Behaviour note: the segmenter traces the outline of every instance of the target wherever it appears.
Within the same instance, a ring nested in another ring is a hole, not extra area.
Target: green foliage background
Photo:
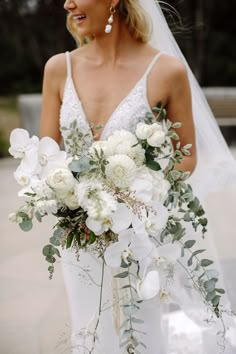
[[[14,95],[19,93],[40,92],[42,83],[43,70],[45,63],[49,57],[57,53],[73,49],[75,44],[65,27],[66,13],[63,7],[64,0],[1,0],[0,5],[0,69],[0,95]],[[236,80],[236,48],[233,43],[236,31],[236,23],[234,18],[236,11],[236,3],[232,0],[223,1],[211,0],[169,0],[168,2],[178,10],[182,22],[179,22],[177,15],[171,16],[170,10],[164,11],[175,34],[176,38],[200,83],[204,86],[235,86]]]

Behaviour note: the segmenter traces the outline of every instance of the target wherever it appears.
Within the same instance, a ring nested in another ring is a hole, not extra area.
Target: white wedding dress
[[[102,262],[93,252],[91,247],[91,251],[81,251],[79,263],[74,250],[62,250],[62,264],[72,323],[72,342],[71,346],[73,354],[116,354],[127,353],[124,347],[120,347],[121,342],[119,329],[123,319],[120,307],[125,290],[120,291],[120,280],[114,279],[111,269],[105,266],[105,270],[102,303],[102,310],[99,324],[97,329],[95,346],[92,352],[94,330],[96,325],[99,306],[99,299],[102,268]],[[139,339],[146,345],[147,349],[140,346],[137,353],[144,354],[216,354],[218,349],[215,336],[210,335],[207,345],[202,330],[180,311],[170,311],[166,314],[167,305],[161,306],[158,296],[152,299],[141,303],[138,318],[144,319],[144,324],[137,324],[136,329],[141,333],[136,333]],[[123,128],[132,132],[137,124],[147,111],[151,111],[147,98],[147,78],[153,67],[163,53],[159,53],[153,59],[144,74],[134,87],[113,112],[102,132],[101,139],[107,139],[115,130]],[[73,82],[70,55],[67,51],[66,55],[68,76],[66,81],[60,117],[60,127],[69,127],[70,123],[76,120],[80,129],[89,133],[92,143],[93,135]],[[232,354],[236,352],[230,347],[225,353]],[[175,331],[174,326],[178,326],[179,333]],[[65,130],[61,130],[65,141]]]

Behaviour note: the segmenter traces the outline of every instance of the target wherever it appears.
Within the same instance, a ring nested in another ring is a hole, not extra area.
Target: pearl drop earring
[[[110,16],[108,20],[108,23],[105,28],[105,33],[109,34],[110,32],[111,34],[112,29],[112,25],[114,21],[114,15],[116,11],[115,8],[111,7],[110,10]]]

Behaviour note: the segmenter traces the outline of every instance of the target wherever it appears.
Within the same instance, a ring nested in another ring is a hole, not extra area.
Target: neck
[[[129,53],[134,46],[140,46],[140,42],[136,41],[129,32],[127,27],[125,23],[117,16],[113,24],[112,33],[106,34],[104,28],[104,34],[95,37],[91,43],[91,47],[96,55],[96,57],[100,63],[114,65],[117,61],[122,60],[123,53]]]

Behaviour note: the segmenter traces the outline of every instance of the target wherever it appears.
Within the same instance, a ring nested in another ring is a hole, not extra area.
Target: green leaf
[[[93,244],[96,240],[96,234],[95,236],[94,232],[90,232],[89,243],[89,244]]]
[[[180,128],[182,125],[182,123],[178,122],[175,123],[171,126],[175,129]]]
[[[206,218],[201,218],[203,219],[199,219],[199,223],[203,226],[205,227],[206,225],[207,227],[208,221]]]
[[[221,296],[217,295],[213,298],[212,303],[214,306],[220,305],[219,304]]]
[[[139,307],[134,304],[130,305],[124,305],[122,306],[124,314],[127,316],[131,316],[135,314],[139,309]]]
[[[215,291],[221,294],[225,294],[225,290],[221,288],[216,288]]]
[[[193,247],[196,242],[195,240],[188,240],[190,241],[186,241],[184,244],[184,247],[189,249]]]
[[[69,233],[67,237],[66,243],[66,247],[67,249],[71,247],[73,239],[74,239],[74,235],[73,231]]]
[[[200,263],[201,263],[201,266],[206,267],[207,267],[213,264],[214,262],[211,260],[206,259],[202,259]]]
[[[145,322],[141,319],[139,319],[132,317],[131,317],[131,321],[134,323],[142,324]]]
[[[152,170],[157,171],[161,170],[161,168],[160,164],[153,160],[146,160],[146,166]]]
[[[184,215],[184,221],[188,222],[192,221],[192,219],[189,212],[186,212]]]
[[[193,258],[197,255],[205,251],[205,249],[200,249],[202,250],[198,250],[194,252],[193,253],[189,259],[188,262],[188,266],[192,266],[193,262]]]
[[[129,274],[129,272],[127,271],[120,273],[114,276],[114,278],[124,278],[128,276]]]
[[[198,198],[194,197],[196,198],[188,204],[188,206],[194,213],[198,213],[196,212],[198,211],[200,206],[200,202],[199,202]]]
[[[51,263],[55,263],[56,262],[56,258],[53,256],[48,256],[45,258],[47,262]]]
[[[203,285],[204,287],[207,292],[211,292],[215,290],[215,286],[217,281],[219,280],[215,278],[212,278],[212,279],[205,281]]]
[[[219,276],[219,272],[214,269],[209,269],[205,271],[206,276],[210,279],[213,278],[217,278]]]
[[[20,228],[24,231],[27,232],[31,230],[33,226],[32,220],[26,219],[22,221],[23,222],[19,224]]]
[[[125,319],[122,323],[120,327],[120,329],[121,329],[127,325],[127,323],[131,320],[129,318],[127,319]]]
[[[42,221],[42,217],[40,213],[38,211],[37,213],[36,211],[35,216],[39,223],[40,222],[41,224]]]
[[[212,292],[208,292],[206,297],[206,301],[210,302],[210,301],[214,300],[213,299],[216,295],[215,291],[213,290]]]

